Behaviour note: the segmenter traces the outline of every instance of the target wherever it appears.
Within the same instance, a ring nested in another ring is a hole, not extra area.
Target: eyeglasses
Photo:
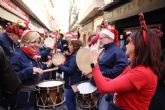
[[[100,40],[107,38],[108,37],[99,37]]]

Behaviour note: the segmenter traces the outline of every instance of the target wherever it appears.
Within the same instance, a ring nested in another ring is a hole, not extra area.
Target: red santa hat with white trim
[[[76,35],[72,32],[67,32],[64,37],[64,39],[69,40],[77,40],[78,39]]]
[[[28,22],[24,22],[26,28],[30,30],[33,30],[34,26],[32,25],[30,21],[26,21]]]
[[[41,35],[44,35],[45,37],[45,30],[43,28],[39,28],[41,29],[38,29],[38,33]]]
[[[54,31],[55,32],[51,32],[51,36],[57,39],[58,39],[58,32]]]
[[[119,46],[118,32],[116,29],[103,29],[103,31],[102,29],[100,33],[102,33],[106,35],[112,39],[113,39],[117,46]]]

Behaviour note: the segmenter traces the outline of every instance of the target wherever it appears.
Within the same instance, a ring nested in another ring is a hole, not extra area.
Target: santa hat
[[[32,26],[31,22],[27,21],[28,22],[24,22],[26,28],[30,30],[34,29],[33,28],[33,24]]]
[[[58,32],[51,32],[51,36],[55,38],[58,38]]]
[[[45,35],[45,30],[43,28],[39,28],[41,29],[38,29],[38,33],[41,35]]]
[[[99,33],[107,35],[109,37],[114,40],[115,37],[114,32],[113,34],[110,30],[106,29],[104,29]]]
[[[76,35],[72,32],[67,32],[64,37],[64,39],[71,40],[77,40],[78,39]]]
[[[119,46],[118,33],[119,32],[115,29],[104,29],[99,33],[102,33],[106,35],[112,39],[113,39],[117,46]]]
[[[117,29],[110,29],[111,32],[115,35],[114,39],[114,43],[115,42],[117,46],[119,46],[119,42],[118,31]]]

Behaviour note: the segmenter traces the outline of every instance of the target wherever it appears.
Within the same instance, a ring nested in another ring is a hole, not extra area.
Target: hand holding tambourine
[[[47,60],[46,64],[49,69],[52,65],[52,57],[50,56],[48,56],[48,62]]]
[[[77,53],[76,56],[76,61],[78,68],[83,72],[81,73],[85,75],[92,72],[92,69],[90,65],[90,56],[89,58],[90,52],[89,54],[90,50],[89,47],[82,47],[84,48],[80,48]]]
[[[100,44],[100,40],[98,40],[98,42],[96,44],[91,46],[90,49],[90,62],[92,63],[96,63],[94,64],[98,63],[98,59],[100,55],[104,49],[102,49],[104,48],[100,49],[99,44]]]
[[[92,72],[91,63],[93,63],[97,62],[97,60],[100,54],[103,50],[104,49],[99,49],[99,40],[98,43],[95,45],[90,46],[92,47],[84,47],[79,49],[76,55],[76,61],[78,68],[83,72],[81,73],[88,76],[86,77],[91,77],[90,73]],[[87,75],[88,74],[90,75]]]
[[[65,57],[62,53],[57,53],[53,55],[52,58],[52,63],[56,66],[58,66],[65,63],[66,58]]]

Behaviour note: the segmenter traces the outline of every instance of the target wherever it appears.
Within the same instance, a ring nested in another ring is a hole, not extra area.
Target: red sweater
[[[99,66],[93,68],[93,74],[96,84],[98,88],[99,92],[104,93],[113,93],[113,92],[117,93],[115,101],[116,104],[125,110],[148,110],[149,104],[153,95],[154,95],[157,83],[157,77],[149,67],[139,66],[136,67],[132,69],[129,67],[126,68],[121,75],[114,79],[105,78],[101,73],[99,67]]]

